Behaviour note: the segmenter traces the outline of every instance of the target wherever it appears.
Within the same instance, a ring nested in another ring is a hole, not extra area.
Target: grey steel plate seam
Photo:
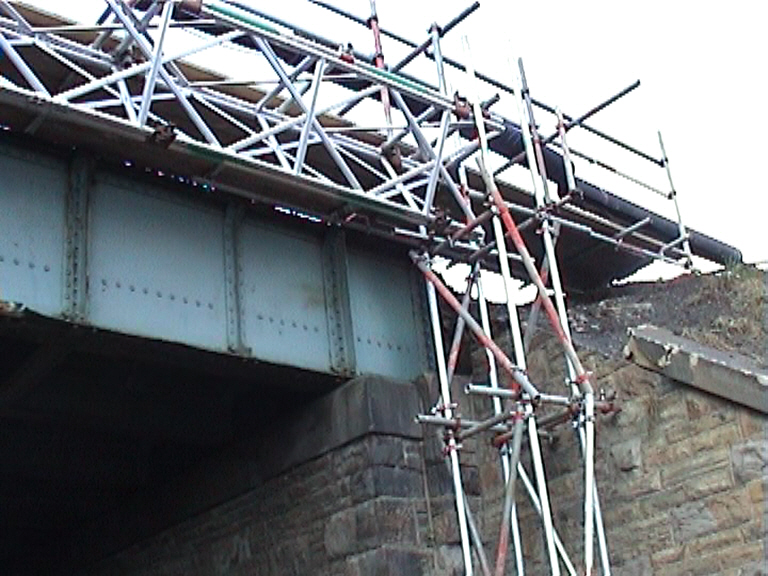
[[[0,299],[20,302],[41,315],[111,331],[330,374],[338,373],[332,364],[328,326],[331,302],[326,293],[323,245],[331,229],[326,223],[300,227],[288,217],[245,214],[237,229],[235,257],[238,272],[236,302],[227,302],[226,284],[225,219],[229,203],[221,195],[190,192],[159,177],[130,180],[130,171],[117,173],[99,164],[81,178],[88,182],[86,218],[80,233],[85,234],[87,289],[81,318],[69,318],[67,295],[68,268],[73,264],[66,254],[67,187],[74,180],[72,170],[87,170],[76,154],[70,162],[2,142],[0,146],[0,162],[5,176],[0,182]],[[361,359],[355,372],[370,372],[400,379],[414,378],[424,370],[422,331],[415,329],[417,314],[410,299],[379,298],[394,284],[408,282],[413,270],[392,256],[381,256],[376,250],[354,246],[346,281],[347,291],[338,297],[358,302],[350,354]],[[228,328],[228,305],[237,308],[242,317],[243,349],[232,351]]]

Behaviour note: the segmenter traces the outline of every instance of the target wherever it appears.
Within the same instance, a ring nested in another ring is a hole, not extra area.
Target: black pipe
[[[582,197],[573,199],[575,204],[588,210],[604,214],[606,211],[622,219],[627,225],[651,216],[652,222],[645,228],[654,232],[665,242],[670,242],[679,237],[678,223],[658,216],[635,204],[617,197],[583,180],[576,179],[577,186],[582,193]],[[724,265],[729,265],[743,260],[741,251],[704,234],[688,229],[690,246],[693,254]]]
[[[271,15],[235,0],[221,0],[224,2],[259,17],[289,29],[295,33],[303,37],[319,44],[329,49],[334,50],[338,49],[338,44],[311,32],[287,22],[277,17]],[[436,87],[417,78],[406,74],[401,74],[401,76],[409,81],[422,86],[426,89],[437,91]],[[353,55],[355,59],[365,62],[372,60],[371,56],[355,51]]]
[[[439,35],[441,38],[475,11],[480,7],[479,1],[475,1],[472,5],[467,8],[447,24],[443,27],[439,29]]]
[[[670,242],[679,236],[678,223],[657,215],[631,202],[618,197],[584,180],[576,178],[576,186],[580,193],[573,195],[571,202],[578,207],[618,222],[622,225],[628,226],[649,216],[653,222],[643,229],[648,235],[659,239],[663,242]],[[723,265],[742,261],[742,255],[739,250],[704,234],[689,229],[691,250],[695,255]],[[505,157],[513,157],[524,151],[521,128],[507,119],[504,123],[504,132],[497,137],[489,141],[489,149]],[[548,178],[558,184],[558,194],[562,199],[567,193],[567,183],[562,155],[551,148],[544,148],[543,152]],[[474,137],[470,129],[462,129],[462,136],[466,138]]]
[[[405,66],[425,51],[432,42],[431,37],[420,45],[415,47],[412,51],[392,68],[391,71],[398,73],[406,77],[401,71]],[[440,34],[441,36],[449,31],[479,7],[479,2],[475,2],[473,5],[466,9],[442,28]],[[338,111],[338,116],[343,116],[356,106],[359,102],[355,102],[347,105]],[[435,87],[429,86],[433,90],[437,90]]]
[[[577,187],[583,192],[583,198],[574,198],[574,203],[584,208],[603,214],[608,213],[629,225],[648,216],[653,216],[653,224],[650,228],[667,242],[676,238],[679,234],[677,223],[657,216],[634,204],[619,198],[589,183],[576,178]],[[689,230],[691,248],[694,254],[724,265],[741,261],[742,256],[739,250],[703,234]],[[517,154],[523,150],[520,127],[509,121],[504,121],[504,133],[488,143],[491,149],[507,157]],[[550,179],[558,183],[561,197],[566,191],[565,175],[562,156],[549,148],[544,148],[544,154],[546,166]],[[232,4],[298,32],[311,39],[320,38],[315,35],[302,30],[232,0],[227,0]],[[483,79],[508,92],[513,91],[499,82]],[[660,165],[664,164],[636,150],[630,150]],[[328,47],[334,48],[335,44],[321,38],[319,42]],[[572,117],[564,116],[571,122],[575,121]],[[430,86],[423,82],[416,80],[419,84]],[[533,104],[542,106],[532,99]],[[554,108],[547,111],[554,112]]]
[[[650,162],[663,167],[663,161],[656,158],[601,131],[585,124],[580,124],[581,128]],[[411,48],[420,48],[418,52],[404,63],[401,68],[411,61],[426,48],[429,42],[418,45],[414,42],[404,38],[383,28],[379,28],[381,32],[393,38]],[[310,1],[339,15],[366,26],[367,22],[362,19],[319,0],[310,0]],[[514,95],[515,92],[513,88],[479,71],[475,75],[480,79],[494,87]],[[557,109],[532,97],[531,101],[534,105],[551,114],[555,114]],[[443,54],[443,61],[461,71],[466,71],[465,65]],[[562,117],[569,122],[575,119],[564,112]],[[449,30],[448,25],[441,33],[441,37]],[[427,58],[434,59],[433,55],[427,53]],[[397,67],[394,71],[400,70]],[[474,3],[479,6],[478,2]]]
[[[310,2],[336,14],[346,18],[361,25],[368,27],[368,20],[346,12],[328,3],[318,0],[309,0]],[[381,27],[379,29],[382,34],[410,47],[415,47],[415,44],[404,38]]]
[[[583,125],[584,121],[596,113],[600,111],[640,86],[640,80],[636,80],[635,82],[615,95],[590,110],[577,119],[570,120],[565,126],[565,130],[566,132],[575,126]],[[557,131],[543,141],[545,145],[553,141],[558,135]]]
[[[439,34],[441,38],[472,13],[480,7],[479,1],[475,3],[463,11],[442,28],[438,26]],[[432,42],[432,38],[428,38],[421,45],[417,46],[415,44],[411,43],[415,49],[407,56],[391,69],[396,72],[402,69],[419,55],[427,49]]]
[[[566,132],[575,126],[583,126],[583,122],[587,119],[635,89],[640,86],[640,81],[638,80],[629,86],[591,109],[576,119],[569,121],[565,128]],[[516,164],[521,162],[525,157],[525,152],[524,150],[510,159],[503,165],[493,173],[497,174]],[[543,147],[551,143],[559,136],[559,131],[555,132],[540,142]],[[526,99],[530,99],[527,93],[527,86],[526,88],[524,73],[521,67],[521,73]]]
[[[106,21],[108,17],[111,12],[111,8],[107,7],[98,19],[96,23],[97,25],[101,25],[102,24]]]

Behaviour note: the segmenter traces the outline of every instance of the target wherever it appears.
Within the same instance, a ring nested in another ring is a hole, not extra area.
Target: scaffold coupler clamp
[[[176,126],[172,123],[157,125],[151,134],[147,138],[147,142],[167,148],[173,143],[176,138]]]
[[[590,381],[593,375],[593,373],[589,371],[585,371],[584,373],[577,376],[571,383],[575,384],[580,387],[584,383]]]
[[[458,409],[458,403],[452,402],[447,404],[440,402],[431,408],[430,412],[434,415],[440,414],[445,415],[447,409],[452,411]]]
[[[387,160],[398,174],[402,172],[402,154],[399,146],[395,143],[388,146],[382,147],[381,152],[382,156]]]
[[[457,416],[455,417],[456,423],[452,426],[446,426],[444,430],[443,439],[444,444],[442,450],[443,456],[448,456],[451,452],[460,450],[463,446],[461,442],[457,441],[455,435],[459,430],[461,426],[461,418]]]
[[[447,434],[444,438],[444,446],[442,452],[443,456],[449,456],[451,452],[457,452],[463,448],[462,444],[454,440],[452,435],[448,436]]]
[[[621,408],[616,403],[616,392],[612,390],[609,394],[603,389],[601,389],[599,394],[598,399],[595,403],[595,407],[596,411],[604,415],[621,412]]]
[[[462,197],[465,201],[469,201],[470,199],[469,189],[465,183],[460,183],[459,187],[459,191]]]
[[[339,46],[339,58],[346,63],[353,64],[355,60],[354,55],[354,49],[352,44],[348,42],[345,47],[343,44]]]
[[[454,103],[454,115],[460,120],[468,120],[471,116],[471,106],[466,98],[460,95],[457,89],[454,93],[453,99]]]

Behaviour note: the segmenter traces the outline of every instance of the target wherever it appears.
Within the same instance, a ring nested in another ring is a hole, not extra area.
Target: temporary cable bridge
[[[441,39],[480,6],[477,2],[445,25],[432,25],[425,41],[416,44],[380,28],[374,1],[368,19],[357,18],[327,4],[315,2],[372,30],[373,55],[359,53],[342,39],[325,39],[241,2],[222,0],[91,0],[104,11],[95,24],[78,24],[45,14],[22,3],[0,0],[0,127],[12,134],[90,150],[117,163],[148,169],[213,193],[233,195],[329,226],[358,230],[404,248],[424,276],[440,395],[433,412],[417,419],[444,429],[446,457],[450,463],[466,574],[505,574],[510,538],[517,575],[526,570],[514,495],[519,481],[541,519],[551,574],[611,574],[594,470],[596,413],[614,411],[613,403],[598,395],[571,342],[564,291],[591,290],[624,278],[656,259],[691,269],[694,255],[722,264],[741,260],[738,250],[684,226],[660,134],[660,156],[646,153],[588,125],[588,119],[639,86],[634,83],[579,116],[571,116],[532,98],[521,60],[509,60],[507,84],[474,71],[467,38],[460,62],[442,54]],[[572,564],[568,551],[578,545],[560,540],[552,519],[539,441],[539,426],[571,422],[583,457],[583,567]],[[461,442],[480,433],[491,434],[499,455],[505,497],[495,560],[489,561],[463,490],[460,462]],[[516,278],[535,285],[538,296],[527,325],[542,311],[563,347],[569,378],[555,393],[528,379],[524,339],[515,300]],[[488,355],[488,385],[470,385],[465,392],[489,397],[489,417],[474,423],[458,418],[450,390],[464,331],[469,330]],[[670,186],[664,191],[568,145],[568,132],[582,129],[665,171]],[[674,219],[664,218],[574,175],[574,162],[587,162],[670,200]],[[480,273],[486,269],[498,273],[503,284],[513,346],[507,352],[494,342]],[[235,46],[246,71],[258,71],[259,78],[231,79],[190,63],[194,58]],[[461,302],[432,269],[437,256],[471,268]],[[532,193],[498,179],[503,171],[518,163],[530,172]],[[438,298],[455,313],[454,337],[446,355]],[[397,63],[385,62],[381,38],[389,36],[412,51]],[[435,84],[407,73],[415,60],[433,62]],[[558,128],[551,134],[540,134],[534,111],[555,115]],[[465,78],[458,91],[449,94],[444,67],[456,67]],[[378,109],[370,125],[349,120],[354,109],[367,105]],[[513,98],[515,121],[496,111],[499,91]],[[533,463],[532,480],[519,458],[523,439],[528,441]],[[183,47],[168,41],[176,30],[188,31]],[[472,293],[477,295],[478,320],[469,312]],[[555,409],[540,418],[537,408],[546,403]],[[505,161],[493,171],[491,156]]]

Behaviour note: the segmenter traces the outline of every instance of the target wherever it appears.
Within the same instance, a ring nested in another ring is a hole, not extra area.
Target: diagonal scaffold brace
[[[551,325],[562,345],[569,365],[574,373],[573,382],[577,384],[582,397],[585,445],[584,451],[585,469],[585,574],[592,574],[593,561],[594,449],[594,395],[588,374],[579,360],[567,331],[567,319],[564,315],[564,303],[557,310],[552,301],[527,247],[504,201],[488,168],[488,150],[483,113],[475,97],[474,114],[480,146],[480,156],[478,163],[486,189],[501,218],[508,235],[521,258],[530,279],[537,289],[539,298]],[[538,174],[533,166],[544,166],[541,143],[534,131],[534,143],[538,145],[537,151],[532,148],[530,129],[536,130],[530,112],[530,101],[524,81],[524,72],[521,67],[522,86],[518,93],[523,95],[529,108],[528,129],[523,132],[537,199],[540,203],[544,196],[538,185],[540,176],[544,182],[546,176]],[[549,229],[545,225],[544,232],[545,248],[555,282],[559,285],[554,249]],[[552,573],[560,574],[551,527],[547,527],[547,542]],[[467,68],[470,83],[474,86],[475,79],[470,56]],[[560,305],[562,298],[562,291],[555,290]],[[464,37],[465,49],[469,53],[468,41]],[[521,112],[521,121],[524,116]]]
[[[582,388],[583,397],[582,402],[583,406],[578,431],[585,467],[584,542],[586,573],[591,575],[593,560],[593,528],[597,528],[603,574],[610,574],[610,567],[602,520],[594,477],[594,415],[595,405],[594,394],[586,394]],[[541,206],[547,201],[546,180],[546,171],[541,150],[541,141],[538,135],[522,60],[518,59],[517,71],[513,68],[515,80],[519,87],[523,102],[518,101],[519,111],[526,151],[531,158],[536,153],[537,162],[530,165],[537,204]],[[570,341],[570,333],[564,295],[555,257],[551,226],[545,221],[542,232],[547,259],[553,263],[551,278],[559,321],[566,338]],[[564,155],[564,165],[570,194],[575,188],[575,182],[569,157],[564,124],[558,110],[558,130]],[[577,386],[580,376],[577,365],[573,363],[571,356],[566,353],[566,362],[573,396],[578,393]]]

